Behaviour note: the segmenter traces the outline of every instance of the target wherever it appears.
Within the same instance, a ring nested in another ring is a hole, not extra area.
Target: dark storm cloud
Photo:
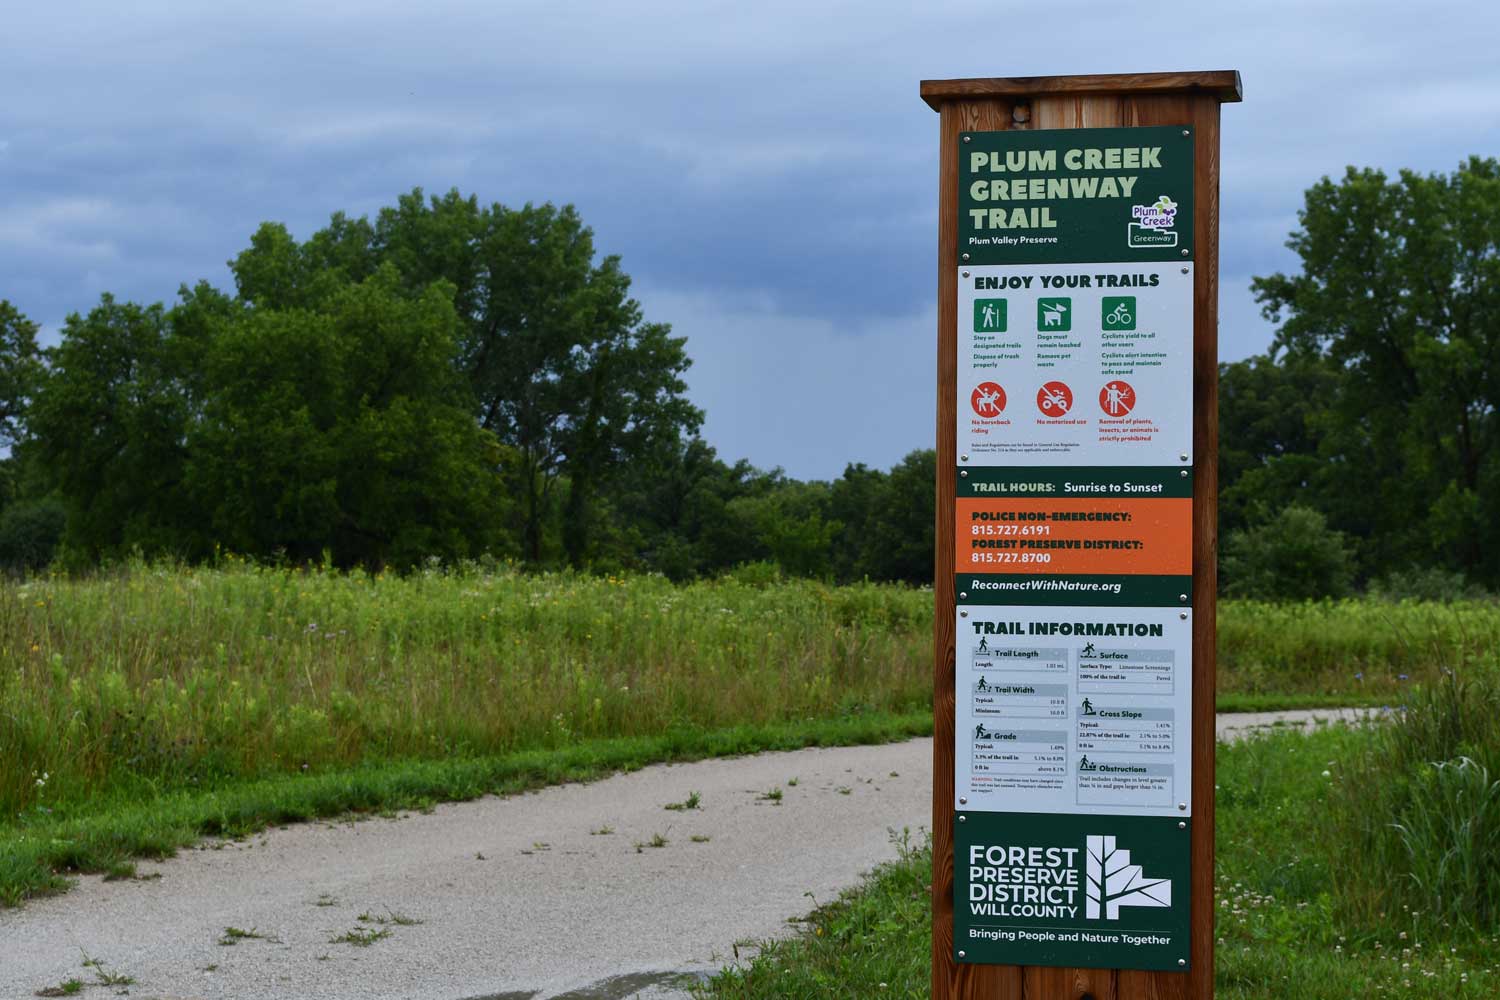
[[[1398,5],[1393,3],[1119,4],[647,3],[132,3],[86,2],[9,10],[0,46],[0,84],[11,98],[0,109],[0,294],[51,328],[107,291],[145,301],[170,298],[183,281],[229,282],[225,265],[262,220],[280,220],[304,237],[336,210],[371,214],[414,185],[436,193],[455,186],[484,200],[574,202],[595,230],[601,251],[621,253],[647,311],[689,337],[692,395],[709,413],[706,435],[727,454],[806,476],[836,476],[846,459],[887,465],[931,439],[937,117],[916,99],[917,80],[932,77],[1198,68],[1241,68],[1248,101],[1223,109],[1222,355],[1233,358],[1265,348],[1271,335],[1248,291],[1249,277],[1296,265],[1283,245],[1307,185],[1350,164],[1449,171],[1467,154],[1496,149],[1496,15],[1491,4]]]

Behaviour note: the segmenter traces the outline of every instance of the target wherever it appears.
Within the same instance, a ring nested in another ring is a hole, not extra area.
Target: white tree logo
[[[1120,906],[1171,907],[1171,879],[1146,879],[1141,865],[1131,865],[1129,851],[1117,849],[1115,836],[1091,835],[1086,837],[1086,918],[1099,920],[1102,908],[1106,919],[1117,920]]]

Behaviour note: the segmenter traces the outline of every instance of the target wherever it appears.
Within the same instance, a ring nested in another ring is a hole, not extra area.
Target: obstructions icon
[[[1070,388],[1063,382],[1054,380],[1046,383],[1038,390],[1036,401],[1039,409],[1044,415],[1051,417],[1060,417],[1065,415],[1071,410],[1073,403],[1073,395]]]
[[[987,381],[979,384],[973,391],[971,395],[971,406],[976,414],[982,417],[995,417],[1004,410],[1007,402],[1006,394],[999,384]]]

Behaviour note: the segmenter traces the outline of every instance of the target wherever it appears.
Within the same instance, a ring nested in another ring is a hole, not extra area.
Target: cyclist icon
[[[1109,327],[1129,327],[1133,321],[1133,315],[1125,302],[1121,301],[1117,304],[1114,310],[1104,315],[1104,326]]]

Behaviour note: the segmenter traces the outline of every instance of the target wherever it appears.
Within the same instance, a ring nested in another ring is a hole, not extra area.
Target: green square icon
[[[974,312],[973,327],[975,332],[1007,332],[1007,300],[1003,298],[996,299],[976,299],[974,303]]]
[[[1101,317],[1102,328],[1106,331],[1116,330],[1131,331],[1136,330],[1136,296],[1122,296],[1114,297],[1106,296],[1102,298]]]
[[[1037,330],[1042,331],[1071,331],[1072,304],[1070,297],[1042,297],[1037,300]]]

